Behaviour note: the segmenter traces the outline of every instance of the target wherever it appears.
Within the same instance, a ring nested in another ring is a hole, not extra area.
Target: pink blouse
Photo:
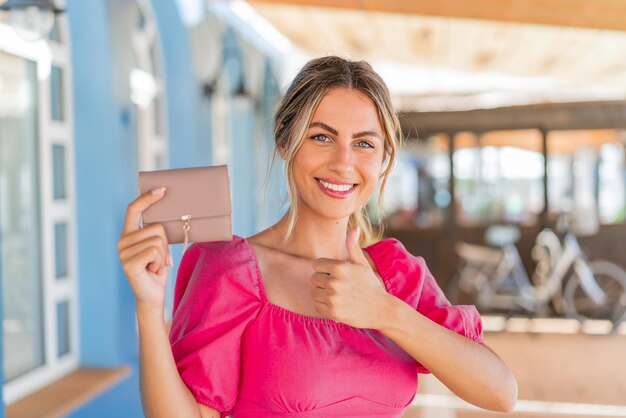
[[[378,330],[355,328],[329,319],[304,316],[273,304],[267,299],[256,256],[250,244],[243,238],[235,236],[232,241],[196,243],[186,251],[179,267],[174,299],[174,312],[170,335],[172,351],[181,377],[199,403],[221,412],[221,418],[231,414],[234,418],[316,417],[401,417],[415,395],[417,388],[417,374],[429,371]],[[385,239],[366,248],[384,282],[387,292],[399,298],[433,321],[479,343],[483,343],[481,318],[473,306],[451,306],[428,270],[423,259],[412,255],[396,239]]]

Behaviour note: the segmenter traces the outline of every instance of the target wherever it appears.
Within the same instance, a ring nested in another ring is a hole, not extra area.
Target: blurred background
[[[451,302],[476,304],[483,315],[486,342],[510,365],[518,379],[520,395],[513,417],[626,417],[626,190],[626,2],[587,0],[443,0],[435,2],[367,0],[218,1],[213,0],[0,0],[0,284],[2,417],[140,417],[137,337],[133,295],[124,277],[115,248],[128,204],[137,196],[137,171],[228,163],[233,191],[233,233],[247,237],[277,221],[286,209],[280,163],[270,172],[273,111],[286,86],[308,58],[330,54],[369,61],[390,87],[406,139],[379,209],[374,198],[369,207],[372,221],[425,260]],[[404,417],[494,417],[457,399],[432,376],[421,376],[419,391]],[[173,276],[166,305],[171,312]],[[181,247],[174,245],[175,263],[180,261]]]

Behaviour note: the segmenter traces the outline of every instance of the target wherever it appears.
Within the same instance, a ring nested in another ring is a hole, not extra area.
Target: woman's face
[[[345,218],[365,205],[378,185],[384,158],[384,134],[379,120],[376,106],[369,97],[358,91],[344,88],[336,88],[331,90],[323,97],[314,113],[302,144],[294,158],[293,173],[300,202],[300,210],[310,210],[326,218],[336,220]]]

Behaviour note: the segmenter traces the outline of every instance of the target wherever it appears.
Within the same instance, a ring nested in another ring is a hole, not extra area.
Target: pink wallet
[[[214,166],[186,168],[139,172],[139,189],[141,194],[162,186],[167,188],[164,197],[152,205],[142,213],[142,223],[144,227],[156,223],[163,224],[169,243],[184,243],[185,250],[189,242],[219,241],[232,239],[231,207],[230,190],[228,170],[226,165]]]

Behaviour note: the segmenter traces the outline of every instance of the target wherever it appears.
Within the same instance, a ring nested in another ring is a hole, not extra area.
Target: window
[[[595,228],[591,223],[619,223],[625,220],[626,201],[625,156],[626,148],[623,142],[624,132],[612,130],[589,130],[585,131],[554,131],[549,133],[548,140],[549,158],[548,162],[549,178],[549,210],[554,215],[563,212],[573,212],[574,218],[585,222],[592,232]],[[583,235],[586,231],[580,231]]]
[[[55,144],[52,147],[52,153],[53,173],[52,177],[53,183],[53,199],[58,200],[65,199],[67,194],[66,191],[66,163],[65,148],[63,145]]]
[[[42,258],[41,250],[42,234],[40,222],[40,191],[38,167],[38,143],[37,132],[34,128],[37,124],[36,63],[0,52],[0,75],[4,81],[0,86],[0,103],[10,103],[11,106],[0,107],[0,225],[1,269],[3,306],[4,360],[5,381],[10,381],[44,364],[44,345]]]
[[[454,166],[455,184],[455,196],[459,207],[458,214],[460,224],[473,224],[499,222],[507,222],[533,224],[543,209],[544,192],[543,181],[544,171],[540,132],[532,130],[510,131],[490,132],[480,136],[467,133],[460,133],[455,138]]]
[[[600,220],[603,223],[620,223],[626,221],[626,180],[624,174],[626,170],[626,163],[625,159],[626,151],[626,147],[625,143],[613,142],[604,144],[601,146],[599,154],[599,177],[598,181],[599,189],[598,195],[599,199],[598,203]]]
[[[70,352],[70,325],[69,302],[67,301],[56,303],[57,336],[57,356],[62,357]]]
[[[54,226],[55,259],[55,279],[61,279],[67,277],[68,273],[68,228],[66,223],[56,223]]]
[[[52,119],[55,121],[63,121],[65,112],[64,99],[63,71],[60,67],[53,66],[51,70],[50,79],[50,89],[51,109]]]
[[[2,288],[3,306],[4,402],[11,403],[43,387],[78,366],[78,337],[75,235],[75,205],[72,170],[73,144],[71,135],[72,113],[67,104],[69,85],[67,78],[70,54],[67,45],[58,43],[49,49],[21,41],[10,31],[3,31],[16,39],[6,39],[13,47],[10,54],[0,51],[0,280]],[[57,30],[63,31],[66,20],[57,20]],[[49,74],[48,79],[41,79],[42,74]]]
[[[163,86],[159,75],[164,73],[160,68],[161,63],[159,38],[153,11],[149,2],[144,0],[137,0],[136,23],[132,36],[133,56],[134,68],[130,74],[131,94],[131,100],[135,105],[135,113],[137,117],[137,134],[139,161],[139,170],[153,170],[164,169],[168,167],[168,151],[167,140],[164,135],[165,125]]]
[[[453,163],[457,222],[461,225],[473,225],[500,222],[533,224],[544,208],[544,192],[543,179],[544,171],[540,132],[532,130],[516,131],[488,132],[480,136],[467,132],[458,133],[454,139]],[[451,206],[450,179],[451,164],[448,135],[438,134],[421,141],[408,143],[399,154],[398,162],[385,192],[385,211],[390,227],[434,227],[442,225]]]

